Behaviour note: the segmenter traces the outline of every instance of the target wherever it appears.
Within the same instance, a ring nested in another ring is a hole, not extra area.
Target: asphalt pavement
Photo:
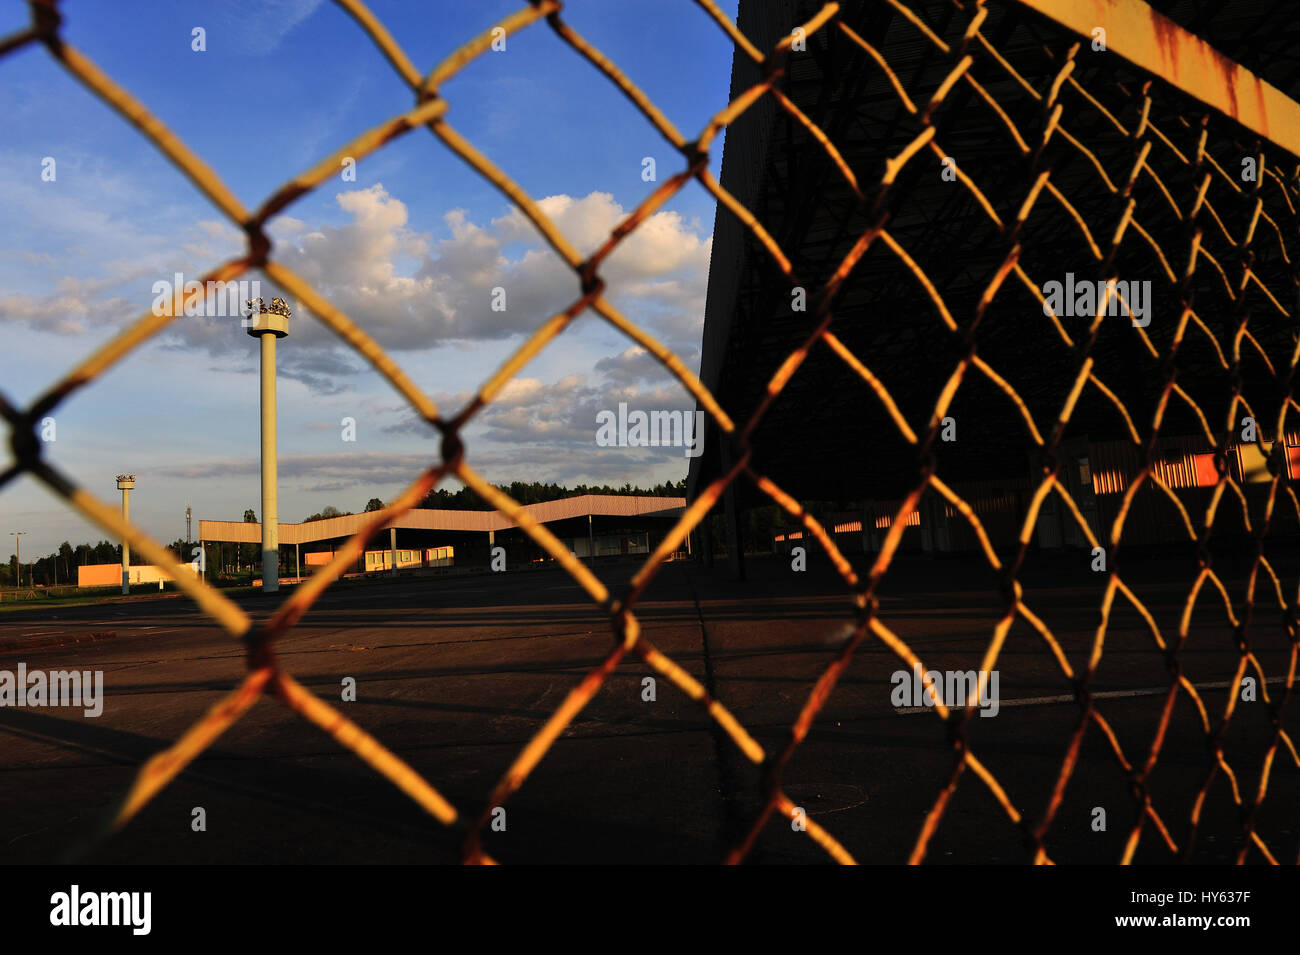
[[[195,863],[455,862],[465,829],[441,826],[355,756],[274,699],[262,699],[117,835],[87,842],[144,760],[173,741],[242,678],[244,650],[182,596],[48,608],[0,614],[0,669],[103,671],[104,713],[89,719],[80,709],[0,706],[0,860]],[[610,622],[561,570],[343,583],[327,592],[277,648],[282,666],[408,762],[466,817],[481,814],[494,784],[546,719],[611,646]],[[645,663],[630,654],[505,806],[505,830],[485,833],[487,850],[501,862],[716,862],[755,819],[763,775],[697,704],[660,677],[647,701]],[[713,691],[768,753],[779,752],[813,684],[835,656],[855,615],[841,581],[819,562],[796,574],[784,558],[750,559],[747,582],[730,581],[723,566],[666,564],[637,608],[645,637]],[[879,639],[863,642],[809,735],[782,773],[784,791],[862,862],[905,862],[925,816],[952,775],[956,753],[946,724],[921,700],[899,707],[895,674],[905,666]],[[1017,620],[998,654],[998,714],[967,723],[968,744],[1030,825],[1042,818],[1081,714],[1070,682],[1040,634]],[[977,669],[1004,608],[998,578],[975,559],[900,557],[881,586],[879,617],[937,671]],[[1144,764],[1165,702],[1170,667],[1141,615],[1119,597],[1112,612],[1095,681],[1099,710],[1131,765]],[[1132,780],[1095,724],[1088,730],[1046,846],[1055,862],[1113,863],[1120,858],[1134,819]],[[1106,579],[1069,557],[1030,560],[1021,573],[1027,603],[1056,636],[1071,667],[1081,673],[1097,642],[1098,608]],[[936,863],[1020,863],[1031,857],[1022,834],[974,771],[963,772],[926,857]],[[1180,693],[1149,784],[1152,804],[1181,848],[1194,801],[1212,763],[1197,708]],[[1208,583],[1200,594],[1179,662],[1218,725],[1239,657],[1221,597]],[[1300,772],[1284,746],[1277,752],[1255,828],[1280,861],[1295,861],[1300,844]],[[1267,702],[1240,702],[1221,744],[1244,800],[1253,801],[1272,729]],[[1154,559],[1131,567],[1134,587],[1167,641],[1175,641],[1194,570],[1184,561]],[[1232,862],[1243,839],[1230,779],[1220,770],[1203,806],[1193,860]],[[1292,656],[1269,588],[1260,585],[1249,635],[1268,680],[1283,678]],[[752,862],[827,862],[820,847],[778,816],[763,830]],[[1136,861],[1173,861],[1148,822]],[[258,620],[269,616],[280,597],[257,595],[239,600]],[[596,568],[616,593],[626,585],[631,564]],[[1247,579],[1222,569],[1239,617]],[[1286,732],[1300,739],[1300,705],[1282,711]],[[357,681],[356,702],[340,698],[348,677]],[[195,808],[204,809],[206,832],[192,829]]]

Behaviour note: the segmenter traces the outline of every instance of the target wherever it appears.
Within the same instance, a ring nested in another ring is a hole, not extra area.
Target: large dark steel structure
[[[834,300],[831,331],[881,379],[906,419],[920,432],[956,363],[971,350],[1005,377],[1041,428],[1054,424],[1083,357],[1053,334],[1038,298],[1010,277],[977,321],[980,301],[1013,242],[1020,244],[1019,266],[1036,281],[1103,278],[1103,266],[1062,207],[1040,202],[1017,233],[996,227],[971,190],[954,181],[928,147],[904,165],[891,189],[878,191],[887,166],[925,127],[906,109],[884,65],[839,30],[820,30],[788,56],[781,89],[835,145],[863,188],[861,201],[815,138],[767,95],[727,129],[721,181],[775,238],[809,296],[824,283],[884,207],[890,234],[940,293],[959,330],[951,334],[938,322],[932,298],[894,252],[877,241],[857,265]],[[1103,249],[1130,198],[1117,178],[1131,168],[1136,146],[1105,113],[1131,131],[1141,121],[1144,93],[1172,148],[1193,156],[1205,121],[1207,161],[1180,163],[1151,152],[1164,192],[1145,176],[1130,192],[1149,243],[1130,232],[1112,265],[1123,279],[1152,283],[1150,337],[1160,354],[1142,348],[1128,320],[1104,322],[1089,351],[1097,373],[1145,435],[1164,383],[1164,364],[1186,293],[1215,337],[1225,342],[1244,309],[1262,355],[1289,356],[1294,344],[1297,277],[1294,234],[1255,243],[1249,257],[1255,272],[1293,317],[1287,319],[1254,288],[1234,295],[1241,254],[1234,239],[1248,231],[1254,201],[1217,202],[1214,216],[1184,214],[1211,160],[1235,175],[1243,158],[1262,154],[1282,176],[1294,176],[1297,157],[1181,92],[1171,76],[1149,87],[1147,73],[1022,5],[990,2],[980,32],[992,41],[969,68],[996,106],[959,81],[935,111],[935,139],[1008,223],[1044,168]],[[800,500],[839,501],[873,521],[871,502],[896,499],[916,484],[924,464],[843,357],[819,343],[781,393],[752,437],[753,466]],[[761,401],[770,377],[816,326],[811,310],[799,311],[789,283],[751,232],[721,205],[717,216],[703,338],[701,378],[731,416],[742,422]],[[1029,476],[1042,466],[1018,408],[986,377],[967,375],[951,407],[958,440],[931,444],[929,451],[945,480],[1030,489]],[[1162,1],[1149,5],[1293,98],[1300,97],[1300,28],[1291,3],[1260,0],[1208,3]],[[851,0],[841,5],[843,22],[877,51],[920,110],[954,67],[894,2]],[[1087,388],[1074,410],[1059,450],[1073,457],[1070,483],[1089,507],[1089,448],[1126,438],[1130,426],[1098,389]],[[1234,370],[1222,367],[1209,336],[1190,336],[1177,353],[1178,380],[1218,429],[1231,399]],[[741,1],[737,26],[765,51],[821,5],[797,0]],[[1041,101],[1077,42],[1073,78],[1096,102],[1069,87],[1060,126],[1095,154],[1095,164],[1057,133],[1034,150],[1047,118]],[[956,50],[975,3],[909,2],[906,7]],[[1194,228],[1222,270],[1202,265],[1181,286],[1170,282],[1156,247],[1184,249]],[[1285,391],[1253,353],[1239,367],[1265,429]],[[735,450],[709,426],[705,454],[691,462],[688,500],[730,467]],[[736,565],[738,513],[770,501],[742,477],[724,496],[729,554]],[[1160,434],[1185,437],[1201,430],[1195,413],[1181,405],[1167,409]],[[758,65],[737,53],[731,85],[732,100],[762,79]],[[996,110],[1023,132],[1031,152],[1024,155]],[[1002,56],[1029,85],[1014,80],[984,53]],[[1063,317],[1077,344],[1089,319]],[[1058,528],[1044,540],[1071,542]]]

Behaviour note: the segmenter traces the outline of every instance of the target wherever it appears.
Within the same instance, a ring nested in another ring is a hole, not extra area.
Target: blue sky
[[[38,45],[0,59],[0,109],[8,120],[0,152],[0,212],[10,227],[0,232],[0,391],[26,404],[66,370],[152,306],[154,283],[180,272],[190,280],[242,250],[241,235],[147,140],[69,75]],[[275,254],[368,330],[443,408],[454,410],[538,324],[576,298],[578,283],[507,200],[425,130],[417,129],[358,163],[355,182],[334,178],[272,220]],[[250,209],[289,179],[362,132],[412,107],[412,94],[351,18],[326,0],[220,0],[202,5],[156,0],[68,0],[64,37],[131,92],[211,166]],[[59,407],[49,456],[57,466],[104,499],[115,500],[114,474],[137,473],[131,516],[158,540],[182,537],[184,502],[192,499],[196,518],[238,519],[247,506],[259,510],[257,344],[230,318],[189,316]],[[540,23],[508,38],[505,51],[486,53],[445,85],[449,123],[539,201],[581,252],[588,252],[655,187],[641,178],[643,157],[655,157],[660,181],[681,168],[681,159],[612,84]],[[534,361],[466,434],[470,461],[491,479],[650,483],[685,476],[682,449],[596,448],[595,413],[623,401],[643,409],[693,407],[684,389],[621,335],[588,313]],[[290,337],[280,343],[280,520],[297,521],[327,504],[358,511],[370,497],[389,498],[435,458],[437,445],[389,386],[347,351],[304,308],[296,308]],[[629,74],[690,140],[727,101],[732,51],[726,35],[689,0],[572,0],[564,19]],[[604,268],[612,302],[696,367],[714,213],[713,198],[693,182],[625,244]],[[521,6],[519,2],[374,1],[370,6],[422,71]],[[0,492],[2,530],[26,530],[25,553],[46,555],[61,542],[106,537],[26,476]],[[25,27],[26,8],[13,3],[0,12],[0,32]],[[506,288],[506,312],[489,309],[490,289]],[[342,418],[356,419],[356,442],[342,441]],[[193,28],[205,29],[206,51],[192,50]],[[55,181],[41,180],[44,157],[55,159]],[[267,299],[281,291],[255,272]],[[723,152],[720,138],[711,155],[715,175]]]

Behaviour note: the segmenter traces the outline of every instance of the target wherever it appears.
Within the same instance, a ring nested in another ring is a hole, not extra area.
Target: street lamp
[[[17,566],[16,589],[21,589],[21,558],[20,537],[28,532],[10,532],[11,536],[15,536],[16,544],[16,556]]]
[[[276,297],[268,307],[260,297],[247,303],[251,313],[244,323],[250,336],[260,338],[261,446],[262,540],[262,573],[264,594],[278,592],[279,574],[277,462],[276,451],[276,339],[286,337],[289,332],[290,309],[284,299]]]

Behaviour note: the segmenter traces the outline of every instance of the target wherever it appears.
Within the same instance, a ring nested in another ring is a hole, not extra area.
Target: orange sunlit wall
[[[1218,481],[1219,475],[1214,465],[1214,452],[1194,451],[1182,452],[1167,450],[1165,456],[1154,463],[1153,473],[1171,489],[1177,489],[1213,487]],[[1093,447],[1090,477],[1094,493],[1098,495],[1124,493],[1130,480],[1140,469],[1136,448],[1129,446],[1121,450],[1099,445]],[[1229,449],[1230,461],[1235,449]],[[1292,448],[1290,452],[1294,455],[1296,449]]]
[[[875,527],[882,529],[890,527],[893,521],[893,515],[882,515],[877,518]],[[905,523],[906,526],[920,526],[920,512],[914,509],[909,515]]]
[[[1201,453],[1193,456],[1195,487],[1211,487],[1217,484],[1219,476],[1215,466],[1213,453]]]

